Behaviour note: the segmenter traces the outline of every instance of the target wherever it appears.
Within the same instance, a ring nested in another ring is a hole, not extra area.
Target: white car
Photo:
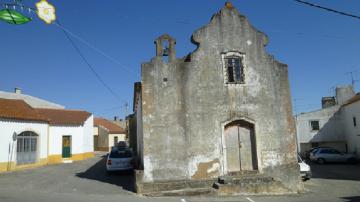
[[[134,162],[133,155],[132,151],[128,149],[122,150],[116,149],[112,149],[112,150],[108,155],[106,165],[106,169],[108,173],[111,173],[113,171],[129,171],[133,169],[134,167]]]
[[[300,174],[303,180],[306,181],[304,180],[309,180],[311,177],[311,167],[303,161],[299,155],[298,156],[298,163],[300,167]]]

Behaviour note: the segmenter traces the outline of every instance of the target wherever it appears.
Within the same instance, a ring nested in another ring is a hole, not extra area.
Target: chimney
[[[327,107],[335,106],[336,104],[336,102],[335,97],[323,97],[322,100],[322,109],[329,108]]]
[[[119,117],[118,116],[114,116],[114,121],[118,121],[119,119]]]
[[[336,87],[336,96],[337,104],[341,105],[344,104],[344,103],[355,95],[355,93],[352,85],[347,85],[349,86],[340,86]]]
[[[14,91],[16,94],[21,94],[22,92],[22,90],[20,88],[16,87]]]

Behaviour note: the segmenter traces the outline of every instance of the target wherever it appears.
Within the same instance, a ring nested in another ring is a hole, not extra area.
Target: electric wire
[[[87,66],[105,88],[116,98],[120,100],[121,100],[120,96],[111,89],[109,85],[106,84],[106,83],[96,71],[89,62],[81,51],[79,47],[76,44],[71,38],[66,31],[61,28],[61,25],[60,27],[61,29],[70,43],[76,51],[78,54],[80,56]],[[56,23],[60,25],[59,21]]]
[[[85,40],[79,36],[75,34],[68,29],[66,28],[62,25],[57,22],[52,23],[55,24],[57,26],[69,35],[70,35],[78,40],[84,44],[88,47],[92,49],[100,54],[114,63],[118,65],[125,70],[133,74],[137,74],[135,71],[129,68],[125,68],[125,65],[121,64],[119,61],[112,57],[107,54],[90,43]]]
[[[318,5],[316,5],[316,4],[301,0],[293,0],[295,1],[299,3],[300,3],[310,6],[314,7],[331,12],[346,16],[358,19],[360,20],[360,16],[355,15],[347,13],[340,11],[325,7]]]
[[[70,35],[74,37],[83,43],[90,48],[94,50],[110,60],[115,63],[119,65],[123,66],[122,64],[112,57],[102,51],[72,32],[67,29],[60,24],[59,20],[56,21],[51,24],[55,24],[58,28],[60,28],[72,46],[76,51],[90,70],[95,76],[97,79],[109,92],[111,94],[117,99],[124,103],[125,104],[127,104],[127,102],[123,101],[117,93],[106,83],[96,71],[76,44],[71,38]],[[37,10],[33,8],[22,5],[16,4],[0,4],[0,6],[5,6],[3,7],[12,6],[19,6],[22,8],[26,8],[35,13],[37,13]],[[123,69],[130,71],[129,70],[123,67]]]

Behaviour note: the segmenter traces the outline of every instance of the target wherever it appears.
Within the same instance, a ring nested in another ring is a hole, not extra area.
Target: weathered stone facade
[[[137,127],[142,127],[142,133],[138,137],[138,141],[142,141],[142,150],[141,161],[143,165],[143,171],[139,171],[137,175],[138,188],[145,184],[167,181],[197,181],[213,179],[235,173],[239,176],[244,175],[249,172],[270,176],[282,183],[289,192],[297,192],[299,188],[299,172],[296,157],[296,145],[294,123],[293,123],[287,66],[277,61],[264,50],[268,40],[267,36],[250,25],[246,17],[239,14],[238,10],[227,4],[221,11],[213,16],[209,24],[194,32],[192,36],[192,42],[198,47],[195,51],[183,58],[177,59],[175,53],[175,40],[166,34],[156,40],[156,56],[150,62],[142,64],[141,99],[141,120]],[[169,45],[164,48],[164,41]]]

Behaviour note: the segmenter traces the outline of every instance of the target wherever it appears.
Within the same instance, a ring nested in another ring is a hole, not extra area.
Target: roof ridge
[[[51,111],[49,110],[54,111],[63,111],[78,112],[85,112],[91,114],[93,113],[84,110],[80,110],[70,109],[59,109],[45,108],[36,108],[35,109],[43,110],[47,110]]]

